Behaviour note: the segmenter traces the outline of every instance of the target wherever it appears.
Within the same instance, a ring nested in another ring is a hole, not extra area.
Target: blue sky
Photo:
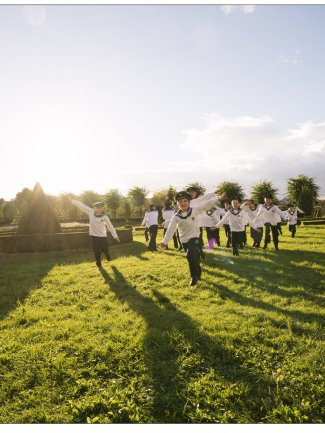
[[[72,191],[77,194],[89,188],[103,193],[114,187],[125,193],[133,186],[144,186],[152,192],[172,184],[178,189],[192,181],[200,181],[210,190],[223,180],[234,180],[243,184],[248,196],[252,184],[264,179],[271,180],[280,190],[280,197],[285,194],[286,179],[301,173],[314,177],[325,195],[324,157],[325,151],[325,87],[323,83],[325,55],[324,40],[325,6],[290,5],[224,6],[183,5],[21,6],[0,5],[0,144],[1,148],[0,197],[12,198],[24,187],[32,188],[38,180],[48,194]]]

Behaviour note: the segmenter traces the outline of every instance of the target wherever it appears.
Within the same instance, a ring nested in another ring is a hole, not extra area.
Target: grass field
[[[325,226],[298,227],[297,239],[289,238],[286,226],[280,240],[280,251],[246,248],[234,259],[229,249],[223,247],[208,254],[203,266],[203,278],[196,287],[190,287],[188,268],[184,255],[172,249],[163,254],[147,252],[142,232],[136,233],[132,244],[119,245],[111,248],[114,259],[110,264],[104,262],[105,271],[100,272],[94,264],[91,250],[67,253],[0,254],[0,423],[208,423],[324,423],[324,299],[323,291]],[[221,242],[225,245],[223,232]]]

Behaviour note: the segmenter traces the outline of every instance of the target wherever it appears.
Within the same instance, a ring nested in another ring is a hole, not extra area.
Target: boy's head
[[[191,198],[192,199],[193,199],[197,198],[200,194],[200,192],[198,188],[194,186],[188,187],[186,191],[190,194]]]
[[[232,199],[231,203],[232,207],[236,209],[240,208],[240,202],[237,198],[233,198],[235,199]]]
[[[175,197],[177,202],[177,204],[180,210],[185,211],[189,208],[190,202],[190,201],[192,198],[189,192],[185,191],[181,191],[177,193]]]
[[[97,203],[93,203],[92,206],[94,210],[94,213],[97,215],[103,214],[104,212],[104,203],[102,202],[95,202]]]
[[[272,195],[268,194],[266,194],[264,198],[264,201],[266,205],[268,205],[272,204],[272,201],[273,199]]]
[[[156,210],[156,205],[154,204],[150,204],[149,206],[149,210]]]
[[[289,204],[288,206],[288,210],[290,211],[294,211],[295,208],[293,204]]]
[[[224,208],[227,210],[229,210],[231,206],[230,202],[229,201],[225,201],[224,204]]]

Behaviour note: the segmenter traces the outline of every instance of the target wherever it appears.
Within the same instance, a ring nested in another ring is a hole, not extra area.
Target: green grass
[[[265,252],[246,247],[236,259],[223,247],[208,254],[203,266],[203,278],[197,287],[190,287],[187,263],[184,254],[171,250],[163,254],[147,252],[142,233],[136,234],[134,243],[111,247],[114,260],[101,272],[96,268],[91,251],[21,254],[14,255],[0,254],[0,423],[7,423],[168,423],[261,423],[324,423],[324,345],[323,341],[324,307],[323,289],[325,228],[318,226],[298,227],[297,239],[290,239],[285,226],[278,253],[271,248]],[[222,245],[226,241],[222,232]]]

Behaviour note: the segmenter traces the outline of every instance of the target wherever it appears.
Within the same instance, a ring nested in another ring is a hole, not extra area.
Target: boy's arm
[[[243,217],[244,221],[248,224],[255,230],[259,232],[260,231],[257,226],[256,226],[254,222],[255,218],[254,219],[253,221],[252,219],[247,212],[243,211],[244,213],[243,212]]]
[[[71,203],[89,215],[93,212],[92,208],[91,208],[80,202],[72,198]]]
[[[177,221],[176,217],[174,215],[169,224],[166,232],[162,242],[161,242],[160,246],[163,250],[165,248],[170,240],[173,236],[176,230],[178,222]]]
[[[217,201],[221,200],[226,197],[226,193],[225,192],[220,196],[215,196],[217,195],[213,192],[209,192],[195,199],[193,199],[190,201],[190,205],[191,207],[195,206],[195,207],[201,204],[202,204],[208,200],[213,199],[211,198],[217,197]]]
[[[275,205],[275,210],[278,215],[280,215],[280,217],[284,220],[288,220],[288,218],[282,210],[276,206]]]
[[[104,219],[107,226],[114,239],[118,241],[119,243],[119,238],[116,231],[111,222],[108,216],[106,215],[105,215]]]
[[[212,230],[216,228],[220,228],[222,226],[220,225],[227,224],[229,222],[230,216],[230,211],[228,211],[216,225],[211,227]]]
[[[300,209],[297,207],[296,206],[296,210],[300,213],[304,213],[302,214],[306,213]]]
[[[202,213],[210,208],[215,205],[215,203],[219,200],[217,196],[214,195],[214,198],[211,199],[200,205],[192,207],[192,204],[193,200],[191,200],[190,205],[191,206],[193,215],[198,215],[196,214]]]

